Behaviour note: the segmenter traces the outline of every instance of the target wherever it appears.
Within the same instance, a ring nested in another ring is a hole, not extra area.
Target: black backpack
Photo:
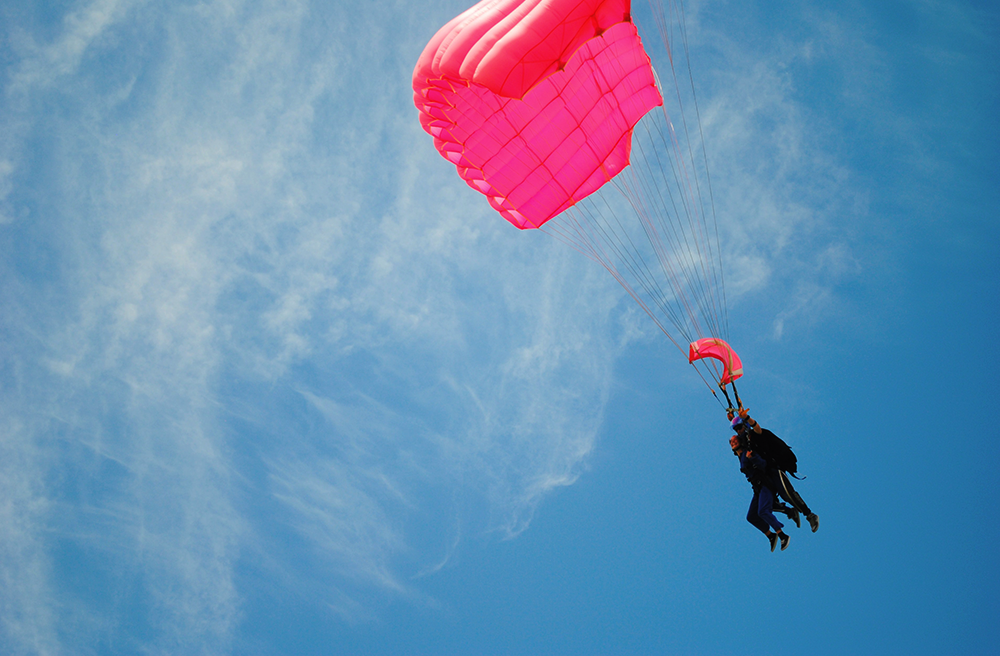
[[[794,475],[797,470],[797,458],[786,443],[767,429],[762,429],[761,434],[757,434],[753,431],[749,431],[749,448],[754,452],[762,456],[767,462],[769,466]]]

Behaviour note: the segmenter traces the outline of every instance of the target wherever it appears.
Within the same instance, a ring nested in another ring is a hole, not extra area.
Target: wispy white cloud
[[[5,199],[9,196],[13,188],[13,184],[11,179],[14,169],[13,164],[8,160],[4,159],[0,161],[0,225],[11,222],[14,218],[3,212],[4,203]]]
[[[95,2],[72,13],[49,44],[22,28],[18,58],[8,72],[21,103],[8,106],[3,121],[12,141],[0,155],[1,230],[6,248],[3,333],[5,458],[4,563],[5,636],[25,651],[54,652],[98,641],[119,621],[142,627],[137,647],[154,651],[189,646],[225,653],[248,613],[247,588],[299,584],[346,619],[365,619],[377,595],[428,603],[414,578],[444,568],[460,536],[519,535],[547,493],[578,480],[596,443],[620,348],[653,332],[623,310],[622,293],[602,269],[545,235],[518,232],[491,213],[483,199],[465,187],[418,127],[407,89],[413,60],[437,24],[424,7],[376,2],[357,7],[273,0],[190,4]],[[815,145],[810,117],[794,99],[784,59],[813,56],[814,45],[751,57],[735,43],[720,43],[731,73],[714,80],[701,106],[736,296],[761,291],[778,276],[809,274],[774,310],[778,338],[796,316],[828,302],[830,280],[862,268],[850,245],[812,236],[843,205],[834,200],[849,173]],[[64,567],[66,543],[104,592],[76,589]],[[27,247],[46,253],[50,268],[14,257]],[[251,560],[272,578],[248,582]],[[54,99],[60,111],[36,116],[34,109]],[[118,576],[100,567],[107,559],[126,574]],[[286,558],[288,548],[309,557]]]
[[[31,475],[37,471],[37,461],[41,456],[28,439],[31,430],[9,411],[3,413],[0,428],[2,436],[3,474],[0,480],[3,502],[0,506],[0,523],[3,527],[0,543],[2,558],[0,569],[0,585],[3,589],[1,630],[9,650],[15,653],[55,653],[60,645],[56,637],[60,619],[58,611],[52,607],[51,601],[57,593],[51,574],[52,562],[46,548],[44,532],[38,531],[50,508],[50,501],[41,481]]]
[[[129,9],[137,4],[132,0],[96,0],[64,15],[62,27],[55,39],[48,43],[37,43],[31,34],[18,29],[18,25],[10,26],[21,58],[12,75],[12,90],[16,93],[30,92],[34,89],[53,85],[77,72],[88,49],[120,21],[124,19]]]
[[[5,598],[21,611],[7,615],[6,643],[49,653],[100,641],[120,623],[138,626],[136,649],[228,650],[245,614],[245,558],[273,563],[281,554],[257,539],[294,530],[326,585],[317,595],[346,618],[365,617],[369,590],[421,600],[411,577],[444,566],[458,533],[522,532],[547,490],[576,480],[594,443],[610,385],[615,342],[598,338],[620,296],[582,257],[505,225],[459,183],[416,124],[406,89],[413,51],[398,59],[396,29],[374,24],[391,6],[356,8],[277,2],[180,5],[94,3],[72,15],[51,44],[29,33],[12,74],[24,103],[7,111],[17,142],[5,156],[7,248],[43,248],[54,265],[47,272],[6,266],[5,367],[16,373],[4,403],[8,425],[17,426],[6,463],[20,463],[7,497]],[[139,62],[120,78],[102,68],[133,48],[126,36],[139,32],[144,40]],[[301,565],[284,560],[267,586],[307,577]],[[74,587],[66,553],[96,581],[93,588]],[[35,116],[31,109],[54,98],[73,110]],[[32,161],[59,162],[38,173]]]
[[[873,62],[867,44],[833,14],[811,15],[812,27],[800,42],[769,41],[762,46],[753,39],[737,40],[738,35],[717,30],[703,20],[696,47],[710,58],[721,56],[727,64],[707,72],[702,114],[721,226],[730,304],[737,313],[744,299],[752,299],[756,313],[764,309],[774,315],[779,326],[802,314],[801,290],[806,287],[818,290],[808,308],[816,318],[832,307],[826,304],[845,277],[858,276],[863,264],[850,240],[851,230],[831,230],[864,220],[867,188],[839,155],[840,141],[828,117],[806,102],[811,90],[801,88],[808,78],[802,72],[840,58],[845,51],[857,53],[858,61]],[[851,69],[851,82],[843,88],[857,91],[878,85],[879,71]],[[846,267],[823,266],[834,254]],[[785,331],[778,329],[773,334],[780,338]]]

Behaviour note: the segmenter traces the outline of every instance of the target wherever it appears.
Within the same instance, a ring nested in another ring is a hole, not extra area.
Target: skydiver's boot
[[[778,534],[769,532],[765,534],[769,540],[770,544],[770,549],[772,553],[778,544],[779,538]]]
[[[801,527],[800,520],[800,515],[797,509],[779,501],[773,506],[773,512],[779,512],[785,514],[797,527]]]
[[[787,547],[791,537],[784,533],[776,534],[779,537],[781,546],[781,551],[784,551]]]
[[[816,532],[818,528],[819,524],[818,516],[814,513],[809,513],[806,518],[810,525],[812,532]]]

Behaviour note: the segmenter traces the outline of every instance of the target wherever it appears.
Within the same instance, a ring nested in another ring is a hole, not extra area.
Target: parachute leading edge
[[[454,163],[468,185],[487,196],[492,207],[518,228],[536,228],[600,188],[629,164],[633,126],[651,109],[662,104],[650,62],[630,16],[630,0],[484,0],[446,24],[425,47],[413,73],[414,98],[423,128],[432,135],[440,155]]]
[[[720,380],[720,385],[727,385],[743,375],[742,363],[739,357],[726,341],[718,338],[703,338],[690,343],[689,362],[693,364],[697,359],[710,358],[720,361],[723,365],[723,375]]]

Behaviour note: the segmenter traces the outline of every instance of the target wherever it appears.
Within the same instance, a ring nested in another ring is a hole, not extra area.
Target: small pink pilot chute
[[[729,384],[743,375],[742,363],[738,355],[724,340],[716,338],[703,338],[690,343],[689,362],[693,364],[697,360],[705,358],[713,358],[723,363],[723,375],[719,381],[721,385]]]
[[[492,207],[518,228],[536,228],[601,187],[629,164],[632,128],[651,109],[662,104],[649,60],[630,16],[630,0],[483,0],[442,27],[426,46],[415,67],[413,78],[414,100],[423,128],[431,135],[440,154],[456,165],[459,175],[472,187],[487,196]]]

